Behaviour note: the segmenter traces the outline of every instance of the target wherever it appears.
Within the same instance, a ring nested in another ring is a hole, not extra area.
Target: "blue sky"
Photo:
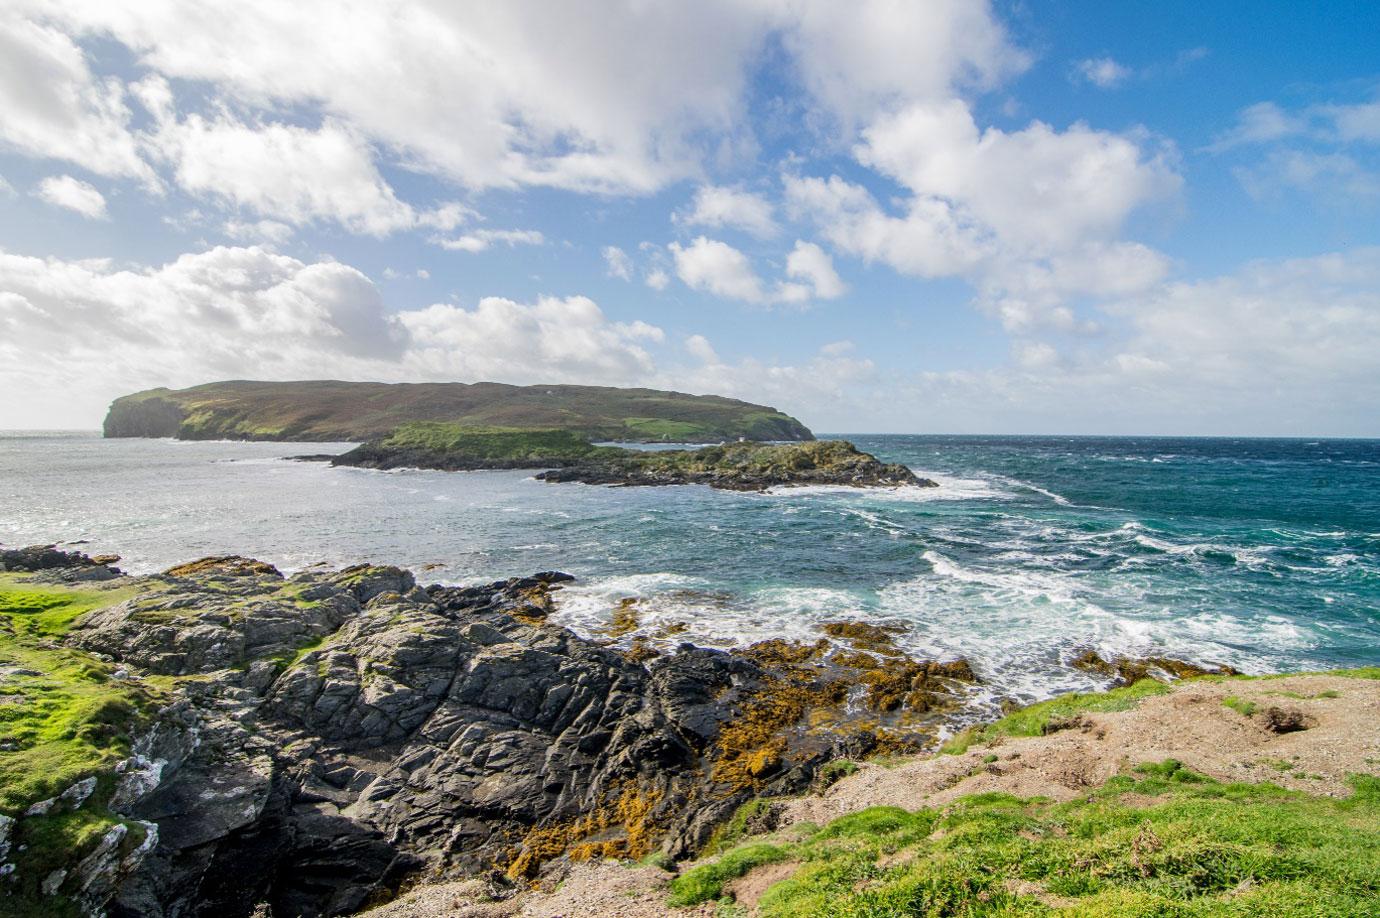
[[[1,427],[95,427],[110,399],[132,389],[232,378],[481,379],[653,386],[764,400],[827,430],[1380,436],[1380,67],[1371,47],[1380,19],[1374,4],[826,3],[761,0],[669,7],[611,2],[580,10],[527,2],[455,10],[451,4],[259,4],[18,2],[0,15],[0,387],[27,395],[0,403]]]

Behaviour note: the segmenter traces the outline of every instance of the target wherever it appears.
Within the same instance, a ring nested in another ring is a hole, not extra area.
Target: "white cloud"
[[[757,275],[745,253],[726,243],[700,236],[687,245],[672,242],[669,247],[678,277],[689,287],[720,297],[758,305],[806,303],[812,299],[826,299],[842,295],[847,289],[835,271],[828,255],[816,245],[799,240],[787,260],[787,276],[804,282],[779,281],[770,287]]]
[[[661,372],[651,384],[688,392],[719,394],[778,407],[800,417],[809,425],[828,430],[861,429],[854,424],[867,412],[876,410],[876,405],[887,400],[871,388],[877,381],[876,367],[871,360],[851,356],[826,347],[806,359],[792,363],[770,363],[749,357],[733,362],[720,359],[708,339],[699,340],[685,345],[700,362],[698,366],[674,368]],[[815,418],[826,418],[829,426],[821,428]]]
[[[995,128],[980,131],[965,103],[955,100],[939,104],[913,107],[879,121],[864,132],[865,141],[856,152],[860,161],[899,181],[918,195],[947,200],[965,209],[1005,240],[1021,245],[1059,248],[1072,242],[1114,234],[1135,207],[1177,192],[1181,181],[1167,160],[1158,153],[1147,154],[1133,136],[1094,130],[1079,122],[1061,132],[1037,120],[1021,131],[1009,133]]]
[[[34,190],[34,195],[49,204],[71,210],[89,219],[108,219],[106,198],[94,186],[68,175],[45,177]]]
[[[260,0],[225,8],[202,4],[116,4],[74,0],[15,0],[16,9],[81,36],[110,37],[130,48],[143,67],[253,110],[303,110],[345,125],[372,144],[396,153],[407,166],[477,189],[537,185],[589,191],[645,193],[698,173],[706,160],[728,148],[754,150],[745,98],[750,72],[770,41],[782,49],[821,113],[846,127],[898,103],[943,97],[959,87],[986,87],[1026,66],[1028,57],[1012,47],[987,2],[940,0],[920,4],[873,0],[843,6],[782,0],[710,0],[692,5],[647,4],[624,0],[591,17],[584,8],[525,0],[478,6],[429,3],[402,6],[305,0],[287,5]],[[66,82],[82,86],[84,65],[70,38],[52,31],[48,43],[62,42]],[[54,85],[34,78],[39,71],[26,62],[15,86]],[[63,148],[62,132],[50,131],[36,152]],[[125,116],[113,103],[105,120],[122,129]],[[83,107],[103,113],[99,93]]]
[[[369,143],[343,123],[328,120],[315,130],[281,123],[246,124],[223,112],[210,119],[194,114],[177,121],[162,114],[156,130],[147,136],[147,144],[157,158],[171,166],[176,183],[185,191],[221,201],[232,208],[247,210],[272,220],[299,226],[319,221],[333,221],[356,233],[381,236],[419,224],[412,207],[399,200],[375,167]]]
[[[512,247],[518,245],[542,245],[545,241],[544,236],[541,232],[533,230],[496,230],[480,229],[453,239],[438,238],[434,241],[444,249],[474,253],[486,251],[495,244],[502,244]]]
[[[766,299],[766,292],[745,254],[726,243],[700,236],[687,246],[672,242],[669,247],[673,257],[677,273],[682,282],[693,289],[704,291],[720,297],[740,300],[751,303],[763,303]]]
[[[899,0],[867,0],[855,3],[784,3],[781,10],[789,12],[782,43],[791,51],[805,85],[828,112],[846,125],[868,122],[879,113],[905,105],[950,97],[957,88],[989,88],[1005,77],[1022,71],[1031,60],[1024,52],[1012,46],[986,0],[932,0],[922,3]]]
[[[1371,143],[1380,142],[1380,100],[1360,104],[1324,106],[1322,110],[1330,117],[1339,139],[1344,142],[1362,141]]]
[[[815,297],[829,299],[842,296],[848,289],[835,270],[830,256],[816,244],[798,240],[787,259],[786,272],[788,276],[802,280],[810,286]]]
[[[769,238],[780,232],[774,218],[772,205],[764,198],[753,193],[730,188],[706,185],[697,189],[689,210],[675,215],[675,222],[690,226],[725,227],[739,229],[761,238]]]
[[[979,130],[965,102],[953,101],[914,106],[875,121],[854,153],[860,161],[900,183],[912,193],[892,214],[863,187],[840,178],[785,176],[786,198],[794,215],[813,220],[823,236],[835,248],[922,278],[966,277],[978,286],[982,304],[1016,331],[1044,323],[1070,328],[1077,324],[1063,300],[1075,294],[1123,294],[1161,279],[1168,261],[1147,247],[1118,239],[1122,226],[1136,209],[1175,197],[1182,182],[1165,151],[1147,152],[1136,136],[1094,130],[1080,123],[1060,132],[1037,120],[1021,131]]]
[[[703,335],[695,334],[686,338],[684,343],[687,351],[699,361],[706,364],[720,364],[720,359],[712,345]]]
[[[611,323],[593,301],[585,297],[575,296],[566,298],[544,297],[529,305],[498,297],[485,297],[472,311],[448,304],[435,304],[423,309],[399,313],[398,322],[409,331],[412,342],[405,364],[422,378],[540,382],[618,383],[651,374],[655,365],[644,345],[664,340],[663,330],[643,322]]]
[[[0,197],[13,197],[16,193],[12,185],[2,176],[0,176]]]
[[[1102,89],[1111,89],[1121,84],[1133,74],[1131,70],[1110,57],[1082,59],[1075,66],[1075,72],[1082,79]]]
[[[1258,200],[1277,197],[1284,191],[1299,191],[1343,207],[1380,198],[1380,169],[1375,166],[1373,145],[1380,142],[1380,100],[1349,104],[1314,104],[1290,111],[1269,100],[1243,108],[1233,126],[1216,137],[1206,151],[1220,154],[1246,147],[1258,149],[1255,159],[1236,166],[1233,171],[1247,193]]]
[[[606,264],[606,272],[608,276],[628,281],[631,279],[633,269],[631,260],[624,250],[616,246],[609,245],[602,248],[602,255]]]
[[[1345,205],[1380,198],[1380,172],[1366,167],[1355,157],[1346,153],[1291,149],[1277,149],[1269,152],[1259,161],[1251,165],[1238,167],[1233,172],[1247,192],[1258,201],[1278,197],[1283,190],[1301,191]]]
[[[664,291],[670,282],[670,276],[666,271],[660,268],[654,268],[645,275],[645,282],[649,288],[659,291]]]
[[[294,232],[291,226],[272,220],[247,221],[228,220],[222,228],[227,236],[238,241],[261,242],[277,245],[283,244],[292,238]]]
[[[529,305],[491,296],[469,310],[445,303],[391,314],[374,284],[358,270],[329,260],[310,264],[260,248],[218,247],[151,268],[123,268],[108,260],[39,259],[0,251],[0,390],[32,392],[32,397],[0,404],[0,426],[94,425],[113,396],[157,385],[184,386],[219,378],[308,378],[543,381],[625,384],[651,379],[657,371],[647,347],[665,339],[662,330],[643,322],[612,322],[587,297],[544,297]]]
[[[1287,112],[1275,103],[1267,101],[1251,105],[1239,112],[1236,124],[1228,130],[1218,135],[1207,149],[1212,152],[1221,152],[1240,145],[1267,143],[1307,132],[1307,118]]]
[[[1047,341],[1020,341],[1014,349],[1012,366],[922,374],[892,393],[891,403],[920,406],[906,419],[894,414],[884,420],[895,428],[965,431],[1143,433],[1228,435],[1251,434],[1375,436],[1374,404],[1380,399],[1380,247],[1303,259],[1254,263],[1235,273],[1200,281],[1157,285],[1152,291],[1108,307],[1126,328],[1096,346],[1062,350]]]
[[[133,177],[153,181],[152,171],[141,159],[128,126],[130,114],[120,80],[97,78],[92,74],[81,51],[70,37],[58,30],[10,15],[0,21],[0,144],[27,154],[67,161],[101,175]]]

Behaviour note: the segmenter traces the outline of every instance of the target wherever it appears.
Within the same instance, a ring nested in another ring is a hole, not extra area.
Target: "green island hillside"
[[[404,423],[420,421],[450,422],[467,426],[567,430],[592,440],[699,442],[725,440],[812,440],[812,432],[797,420],[773,408],[713,395],[699,396],[659,390],[567,385],[516,386],[496,383],[397,383],[325,381],[224,381],[178,390],[159,388],[124,396],[112,402],[103,427],[105,437],[174,437],[180,439],[234,439],[290,441],[365,441],[383,437]]]

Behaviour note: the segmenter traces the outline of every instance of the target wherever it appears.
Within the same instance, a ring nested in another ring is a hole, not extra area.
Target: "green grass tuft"
[[[1258,710],[1258,705],[1254,702],[1242,699],[1235,696],[1228,696],[1222,700],[1223,706],[1230,708],[1243,716],[1250,717]]]
[[[673,880],[670,885],[671,894],[667,903],[674,907],[693,905],[717,899],[722,896],[724,884],[745,874],[756,867],[785,860],[788,856],[787,849],[767,844],[753,844],[734,849],[716,860],[696,867]]]
[[[800,841],[781,845],[747,844],[679,878],[672,904],[692,904],[720,897],[725,882],[764,862],[800,862],[792,876],[768,889],[756,906],[762,918],[879,918],[910,915],[1008,918],[1054,914],[1100,918],[1169,916],[1305,918],[1373,915],[1380,900],[1380,776],[1352,776],[1353,797],[1341,800],[1287,791],[1274,785],[1221,783],[1170,761],[1146,764],[1077,800],[1061,804],[994,793],[966,797],[945,808],[915,811],[881,806],[845,816]]]
[[[1101,692],[1067,694],[1020,709],[991,724],[970,728],[949,740],[939,751],[948,754],[962,754],[972,746],[986,744],[1000,737],[1037,736],[1051,732],[1063,721],[1070,720],[1083,713],[1125,711],[1135,707],[1145,698],[1165,694],[1171,690],[1169,686],[1151,679],[1144,679],[1132,685]]]

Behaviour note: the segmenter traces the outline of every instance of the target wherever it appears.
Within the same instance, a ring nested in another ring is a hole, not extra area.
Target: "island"
[[[497,383],[395,383],[327,381],[223,381],[177,390],[156,388],[120,397],[111,404],[102,429],[105,437],[169,437],[188,440],[226,439],[313,442],[361,442],[384,437],[405,423],[421,421],[448,422],[467,426],[530,429],[560,428],[594,441],[706,443],[724,440],[809,441],[814,435],[799,420],[770,407],[714,395],[695,395],[649,389],[570,385],[515,386]]]
[[[627,486],[703,484],[725,490],[760,491],[779,486],[830,485],[857,487],[938,487],[934,481],[918,477],[905,465],[884,463],[845,440],[822,440],[780,444],[740,441],[689,449],[651,451],[596,445],[570,431],[561,429],[531,430],[428,422],[405,423],[385,437],[364,444],[339,456],[310,456],[297,458],[329,460],[333,465],[379,469],[414,468],[454,471],[494,469],[545,469],[535,477],[545,481]]]

